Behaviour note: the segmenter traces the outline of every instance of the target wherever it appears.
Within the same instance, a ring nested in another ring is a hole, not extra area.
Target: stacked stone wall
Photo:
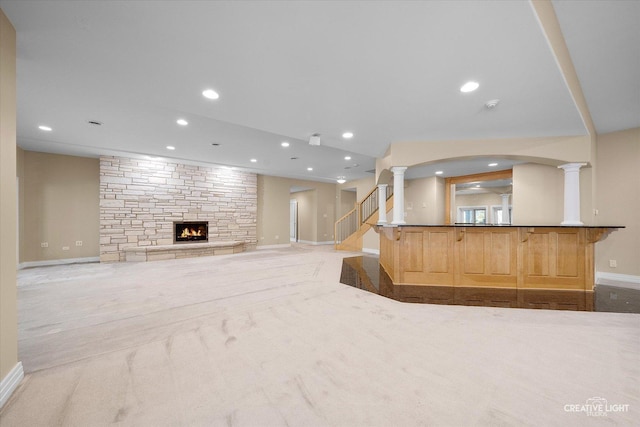
[[[245,242],[245,249],[256,248],[257,198],[257,175],[222,167],[205,167],[160,161],[104,156],[100,160],[100,262],[112,262],[125,261],[125,249],[132,247],[173,244],[173,222],[178,221],[209,221],[209,241],[219,241],[232,240]]]

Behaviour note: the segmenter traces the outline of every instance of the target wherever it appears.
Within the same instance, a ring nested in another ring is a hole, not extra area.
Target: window
[[[462,223],[483,224],[487,223],[487,207],[458,207],[458,222]]]

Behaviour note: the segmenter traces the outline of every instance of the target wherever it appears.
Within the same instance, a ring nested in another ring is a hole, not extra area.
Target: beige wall
[[[17,306],[16,289],[17,245],[16,237],[17,219],[16,167],[16,46],[15,29],[0,9],[0,382],[5,378],[18,362],[17,345]]]
[[[315,243],[330,242],[334,241],[334,226],[336,218],[336,184],[325,183],[276,177],[270,176],[258,175],[258,216],[257,220],[258,246],[266,246],[278,244],[284,244],[289,242],[289,235],[290,199],[293,198],[290,192],[292,187],[304,187],[315,190],[315,205],[308,214],[311,218],[310,232],[305,231],[303,236],[312,236],[310,241],[299,234],[299,239]],[[302,218],[299,206],[299,224],[309,224],[308,218]]]
[[[317,195],[317,242],[321,242],[326,243],[334,241],[336,214],[336,184],[316,183]]]
[[[445,190],[445,186],[444,179],[437,177],[420,178],[405,181],[405,208],[406,214],[405,221],[409,224],[444,224],[445,202],[444,198]]]
[[[339,199],[339,210],[336,216],[338,219],[350,212],[355,206],[357,202],[356,193],[355,191],[347,190],[339,190],[338,201]]]
[[[298,209],[298,241],[315,242],[317,241],[317,208],[318,204],[317,199],[317,190],[311,190],[292,193],[290,198],[297,201]]]
[[[291,180],[284,178],[260,175],[257,176],[258,199],[257,226],[257,242],[258,246],[268,246],[289,243],[289,208]]]
[[[19,147],[16,147],[17,151],[17,157],[16,168],[18,183],[18,230],[19,228],[18,236],[24,236],[24,214],[25,210],[24,208],[25,204],[24,167],[24,153],[26,152]],[[18,241],[18,263],[23,262],[25,246],[24,240],[19,238]]]
[[[554,166],[535,164],[520,164],[513,167],[512,223],[516,225],[560,225],[563,219],[564,189],[564,174],[562,170]]]
[[[640,141],[640,128],[600,135],[597,140],[597,193],[598,225],[622,225],[627,228],[614,231],[602,241],[596,244],[596,271],[604,272],[640,276]],[[616,268],[609,267],[609,260],[616,260],[617,264]]]
[[[28,262],[93,257],[99,257],[99,159],[25,151],[22,154],[22,178],[19,183],[23,194],[21,216],[21,262]],[[76,241],[82,241],[82,246],[76,246]],[[47,243],[48,247],[40,247],[43,242]]]

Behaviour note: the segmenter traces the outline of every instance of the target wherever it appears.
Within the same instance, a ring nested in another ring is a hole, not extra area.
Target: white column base
[[[562,220],[561,225],[566,226],[580,226],[584,225],[583,222],[579,221],[563,221]]]

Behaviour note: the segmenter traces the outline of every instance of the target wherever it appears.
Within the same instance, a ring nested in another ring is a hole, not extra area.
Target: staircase
[[[375,186],[362,201],[357,202],[355,207],[349,212],[337,221],[335,225],[335,246],[336,250],[354,251],[361,251],[363,246],[362,239],[365,233],[374,225],[378,222],[378,215],[379,205],[378,196],[379,192]],[[393,186],[390,185],[386,187],[386,211],[388,212],[393,206]]]

